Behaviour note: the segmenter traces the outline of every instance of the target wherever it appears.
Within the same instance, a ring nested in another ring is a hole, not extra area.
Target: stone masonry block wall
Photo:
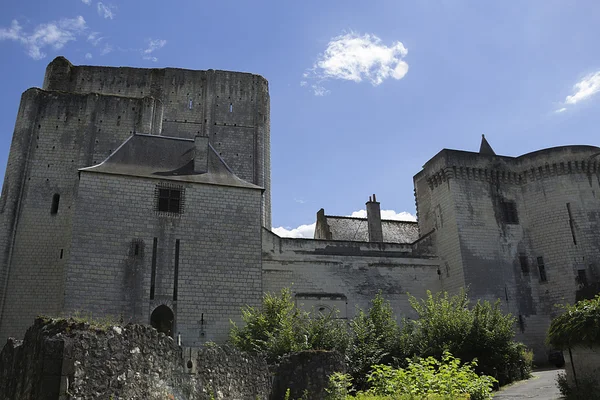
[[[336,352],[324,351],[303,351],[285,356],[276,368],[270,400],[284,400],[289,388],[289,399],[296,399],[305,398],[313,400],[322,400],[326,398],[327,394],[325,390],[329,384],[329,378],[333,373],[338,372],[345,373],[346,371],[344,356]]]
[[[565,362],[565,370],[568,382],[571,387],[575,387],[575,375],[579,384],[587,381],[592,381],[596,383],[596,385],[600,385],[600,349],[598,346],[592,347],[582,346],[578,346],[571,349],[572,361],[568,350],[563,351]]]
[[[181,215],[163,215],[157,212],[155,193],[159,180],[85,172],[81,173],[77,208],[73,223],[72,251],[66,273],[65,312],[81,310],[101,315],[123,315],[125,320],[149,324],[152,310],[161,305],[167,305],[173,312],[175,317],[173,334],[180,333],[184,346],[198,345],[208,340],[222,342],[227,338],[231,320],[240,322],[242,305],[260,305],[262,294],[261,269],[261,190],[168,181],[183,188],[184,206]],[[177,286],[177,298],[175,298],[175,261],[177,239],[180,243]],[[156,240],[154,298],[151,300],[151,289],[154,240]],[[140,246],[137,256],[133,250],[136,243]]]
[[[267,364],[263,358],[246,354],[227,347],[206,347],[198,350],[195,369],[191,371],[184,359],[182,349],[170,338],[150,327],[137,325],[117,326],[99,326],[71,320],[47,320],[39,318],[27,332],[23,342],[8,341],[0,354],[0,392],[5,400],[55,400],[71,398],[83,399],[137,399],[160,400],[168,399],[189,400],[230,399],[267,400],[271,389],[271,377]]]
[[[456,219],[455,198],[458,192],[457,188],[453,186],[451,182],[444,182],[435,188],[428,183],[428,179],[433,172],[441,168],[442,163],[438,161],[433,165],[427,165],[424,170],[414,176],[415,193],[420,234],[422,235],[435,229],[435,245],[436,253],[440,258],[441,283],[442,289],[451,293],[457,293],[460,289],[465,287],[465,279],[462,267],[463,263],[459,245],[458,227]]]
[[[465,282],[470,288],[470,296],[475,299],[501,300],[504,310],[518,317],[517,338],[533,348],[537,361],[546,361],[545,335],[550,321],[556,312],[555,304],[574,301],[578,284],[578,270],[586,271],[588,284],[597,280],[600,249],[599,236],[600,205],[596,196],[600,191],[598,162],[593,158],[600,153],[600,148],[588,146],[568,146],[560,148],[548,149],[515,158],[448,150],[443,151],[426,165],[425,169],[415,178],[417,199],[422,198],[431,203],[423,212],[420,204],[419,223],[425,225],[437,218],[431,199],[435,193],[446,193],[453,199],[453,218],[456,222],[458,243],[453,243],[460,251]],[[502,202],[514,202],[518,219],[517,223],[507,223]],[[547,280],[543,280],[538,268],[538,256],[544,263]],[[442,232],[436,232],[436,237],[444,241]],[[445,258],[449,251],[438,248]]]
[[[263,288],[265,292],[277,292],[286,287],[290,287],[296,296],[297,302],[307,308],[315,307],[336,308],[340,309],[342,318],[351,318],[355,315],[356,307],[367,309],[378,291],[382,290],[384,297],[389,300],[397,315],[414,317],[408,299],[407,292],[416,297],[423,297],[428,289],[435,293],[441,289],[440,278],[438,274],[439,260],[434,257],[420,257],[412,254],[411,245],[314,240],[281,238],[269,231],[263,229]]]
[[[3,252],[0,270],[2,298],[0,322],[0,337],[22,336],[34,317],[41,313],[58,314],[62,308],[62,296],[64,289],[64,265],[69,256],[72,214],[77,191],[78,169],[101,162],[136,130],[141,128],[146,114],[151,112],[153,101],[149,99],[102,96],[94,94],[70,94],[30,89],[24,94],[16,125],[3,188],[2,205],[0,212]],[[60,196],[56,213],[51,211],[54,195]]]
[[[209,137],[211,143],[234,172],[243,179],[265,188],[264,226],[271,228],[270,195],[270,101],[267,80],[256,74],[214,70],[203,71],[171,68],[159,69],[148,69],[121,67],[74,66],[61,56],[48,65],[43,89],[82,93],[95,93],[133,97],[151,96],[161,104],[162,135],[189,138],[199,135]]]

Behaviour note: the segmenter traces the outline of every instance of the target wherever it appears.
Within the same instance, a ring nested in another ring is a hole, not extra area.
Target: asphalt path
[[[564,372],[564,369],[554,369],[552,370],[547,370],[535,371],[532,378],[524,381],[521,381],[503,388],[495,394],[494,400],[523,399],[554,400],[562,399],[561,395],[556,383],[557,374]]]

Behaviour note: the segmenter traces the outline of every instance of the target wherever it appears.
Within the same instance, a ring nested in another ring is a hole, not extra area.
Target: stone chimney
[[[366,204],[367,216],[369,238],[369,242],[383,242],[383,234],[382,229],[380,207],[380,203],[376,201],[376,197],[374,193],[371,198],[369,196],[369,200]]]
[[[208,137],[200,136],[195,136],[194,141],[195,148],[194,159],[194,172],[199,174],[208,172],[208,157],[209,145]]]

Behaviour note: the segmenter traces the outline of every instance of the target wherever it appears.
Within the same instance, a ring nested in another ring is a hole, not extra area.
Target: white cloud
[[[388,46],[382,43],[381,39],[373,34],[367,34],[361,35],[355,32],[351,32],[331,39],[324,53],[320,55],[313,67],[303,74],[304,78],[314,79],[318,81],[317,90],[313,89],[316,95],[322,95],[323,91],[320,82],[332,79],[338,79],[359,82],[366,80],[370,81],[373,86],[377,86],[389,78],[402,79],[408,71],[408,65],[403,59],[407,54],[407,50],[403,43],[397,41]]]
[[[316,84],[313,85],[311,85],[311,87],[315,96],[324,96],[330,93],[331,92],[324,87],[320,85]]]
[[[86,24],[85,19],[81,16],[70,19],[66,18],[56,21],[41,24],[37,26],[29,33],[24,32],[17,20],[12,21],[10,28],[0,28],[0,40],[13,40],[22,44],[26,49],[29,56],[36,60],[43,59],[46,55],[43,51],[44,48],[49,47],[58,50],[62,48],[70,41],[75,41],[77,36],[83,34],[86,29]]]
[[[100,33],[98,32],[92,32],[88,35],[87,40],[87,41],[91,43],[93,46],[97,46],[104,38],[100,36]]]
[[[301,225],[296,228],[284,227],[273,227],[272,231],[280,237],[301,238],[313,238],[316,225],[316,223],[311,223],[313,224]],[[408,212],[400,212],[398,213],[393,210],[381,210],[381,218],[385,220],[415,221],[416,221],[416,217]],[[350,217],[361,218],[367,218],[366,210],[353,211]]]
[[[147,48],[142,50],[142,55],[143,59],[147,60],[151,60],[151,61],[155,62],[159,61],[157,57],[152,55],[153,52],[162,48],[166,45],[167,41],[163,39],[159,39],[153,40],[154,39],[149,39]]]
[[[381,218],[384,220],[389,220],[412,221],[416,221],[416,217],[408,212],[402,212],[398,213],[393,210],[381,210]],[[360,210],[352,213],[349,217],[362,218],[367,218],[366,210]]]
[[[101,2],[97,2],[97,11],[99,15],[106,19],[113,19],[115,15],[115,11],[116,7],[112,5],[107,5]]]
[[[81,0],[84,4],[89,5],[91,5],[91,0]]]
[[[300,238],[314,238],[314,232],[316,223],[306,225],[300,225],[299,227],[291,229],[291,228],[278,227],[271,230],[276,234],[281,237]]]
[[[556,112],[554,113],[561,113],[567,110],[565,107],[563,107],[554,111]]]
[[[92,59],[92,54],[90,53],[86,53],[85,56],[86,59]]]
[[[575,84],[573,88],[574,92],[573,94],[566,97],[565,102],[567,104],[575,104],[592,96],[596,94],[600,89],[600,71],[585,76],[582,80]]]
[[[112,45],[108,44],[105,44],[103,48],[100,53],[101,56],[108,54],[114,50]]]

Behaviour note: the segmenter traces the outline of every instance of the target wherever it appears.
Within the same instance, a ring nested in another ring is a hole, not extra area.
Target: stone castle
[[[342,318],[352,318],[357,306],[365,308],[380,289],[399,315],[412,315],[407,293],[423,298],[427,290],[456,292],[467,286],[472,299],[501,300],[503,309],[518,318],[517,337],[533,349],[538,360],[546,359],[545,334],[551,318],[559,312],[554,306],[594,292],[600,279],[600,148],[592,146],[564,146],[513,157],[496,155],[484,137],[478,153],[444,149],[430,159],[414,177],[418,223],[382,220],[375,194],[367,201],[367,218],[340,217],[318,212],[314,239],[281,238],[271,232],[270,181],[270,109],[268,83],[262,76],[238,72],[74,66],[62,56],[48,64],[42,89],[31,88],[22,95],[0,200],[0,337],[22,336],[37,314],[57,315],[78,312],[120,316],[126,321],[150,324],[193,348],[208,340],[225,341],[232,320],[239,321],[241,305],[259,306],[263,294],[291,286],[298,305],[323,310],[337,308]]]

